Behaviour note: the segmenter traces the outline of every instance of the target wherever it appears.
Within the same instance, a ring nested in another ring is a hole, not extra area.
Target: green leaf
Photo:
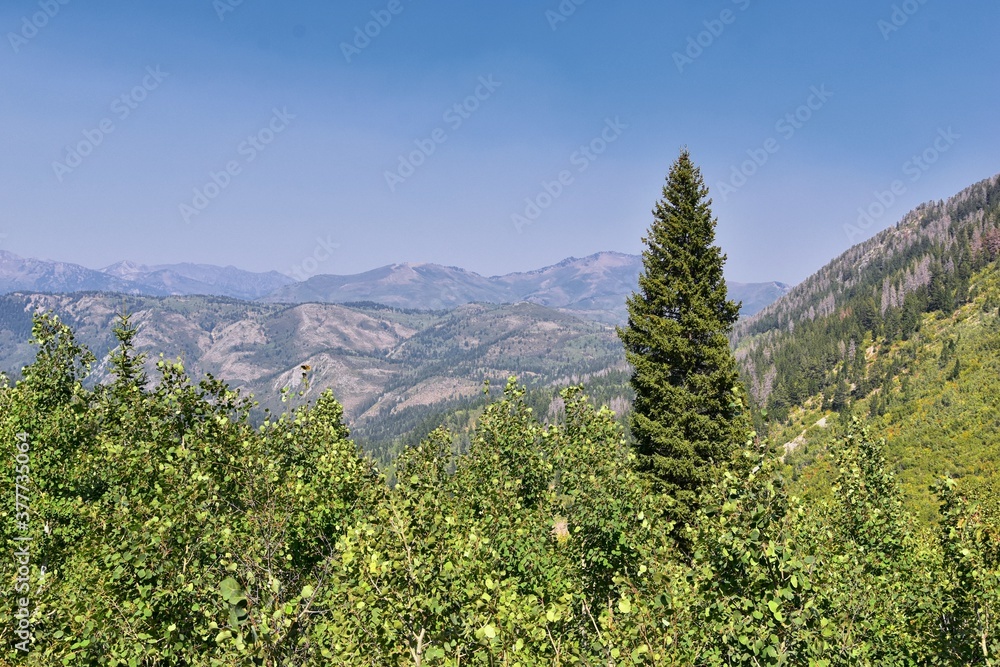
[[[219,588],[221,594],[225,601],[233,605],[237,604],[244,599],[242,587],[233,577],[228,577],[220,583]]]

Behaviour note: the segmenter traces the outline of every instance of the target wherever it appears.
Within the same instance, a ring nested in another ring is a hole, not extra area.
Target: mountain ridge
[[[626,320],[625,298],[638,288],[638,277],[642,269],[642,256],[612,251],[603,251],[580,258],[570,257],[555,264],[532,270],[487,277],[465,269],[429,263],[390,264],[358,274],[340,275],[322,274],[280,289],[260,300],[275,303],[300,303],[313,301],[321,303],[347,303],[369,301],[405,308],[431,309],[452,308],[464,303],[514,303],[525,301],[609,323],[620,323]],[[743,316],[750,316],[786,293],[791,288],[778,280],[760,283],[729,282],[732,300],[744,302]],[[407,290],[400,289],[399,285],[409,285]]]
[[[532,387],[550,387],[568,375],[604,372],[624,365],[624,356],[613,327],[534,304],[466,304],[449,311],[404,311],[383,306],[363,307],[334,304],[273,304],[210,296],[128,296],[126,304],[137,331],[135,351],[146,354],[145,371],[153,381],[161,376],[155,365],[160,353],[168,360],[181,359],[193,378],[212,374],[253,395],[263,409],[283,410],[282,388],[304,392],[304,400],[314,399],[325,387],[333,389],[359,439],[374,451],[384,451],[399,435],[445,404],[464,404],[481,400],[484,379],[501,384],[513,374]],[[15,379],[36,354],[30,340],[33,314],[43,312],[57,314],[97,357],[89,382],[100,383],[110,380],[110,357],[116,345],[113,333],[122,304],[121,295],[92,292],[69,294],[16,293],[0,296],[0,371]]]
[[[123,260],[96,271],[76,264],[24,258],[0,250],[0,293],[26,292],[65,293],[92,291],[151,296],[221,296],[268,303],[346,303],[371,302],[399,308],[423,310],[448,310],[469,303],[517,303],[526,301],[605,323],[618,324],[626,320],[625,298],[637,288],[642,256],[605,250],[581,258],[569,257],[557,263],[537,269],[487,277],[459,267],[427,263],[401,262],[347,275],[320,274],[299,282],[278,272],[249,272],[236,267],[189,263],[149,265]],[[782,282],[772,281],[761,283],[729,283],[733,300],[744,302],[743,314],[746,318],[785,294],[790,288]]]

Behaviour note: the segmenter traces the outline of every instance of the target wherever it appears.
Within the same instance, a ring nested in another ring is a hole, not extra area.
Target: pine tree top
[[[653,209],[654,220],[643,241],[647,246],[643,253],[644,269],[639,281],[641,296],[637,294],[628,300],[630,316],[646,317],[657,316],[677,320],[686,315],[706,320],[705,325],[726,334],[738,318],[740,305],[729,301],[723,270],[727,257],[714,243],[717,220],[712,215],[710,198],[700,170],[693,162],[688,149],[683,149],[671,168],[662,191],[662,198]]]

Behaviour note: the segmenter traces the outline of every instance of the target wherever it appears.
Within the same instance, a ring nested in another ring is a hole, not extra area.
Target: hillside
[[[106,381],[117,311],[126,305],[139,329],[137,349],[163,354],[169,359],[180,357],[195,378],[209,373],[253,394],[264,408],[281,409],[280,391],[284,386],[305,393],[299,400],[310,400],[327,387],[334,390],[358,439],[372,451],[388,457],[393,442],[432,415],[444,414],[456,407],[480,401],[484,380],[502,381],[515,374],[530,387],[567,384],[573,379],[622,367],[623,356],[613,328],[533,304],[499,305],[468,304],[450,311],[409,311],[372,304],[346,306],[327,304],[282,305],[253,303],[219,297],[139,297],[90,293],[67,295],[17,294],[0,296],[0,369],[13,376],[35,356],[29,342],[32,312],[54,311],[98,357],[92,382]],[[156,379],[155,358],[146,359],[149,376]]]
[[[850,404],[850,411],[868,420],[873,429],[884,436],[909,507],[929,522],[937,517],[937,509],[928,488],[943,475],[961,480],[963,487],[973,493],[990,494],[1000,480],[1000,414],[997,409],[1000,384],[1000,269],[995,262],[973,276],[970,282],[971,301],[950,314],[936,313],[923,315],[918,332],[906,340],[870,347],[865,359],[866,377],[881,380],[877,389]],[[774,432],[776,442],[791,442],[785,459],[793,489],[810,499],[827,496],[836,472],[828,450],[844,428],[832,409],[832,397],[817,395],[792,412],[789,421]]]
[[[941,474],[969,480],[969,487],[985,486],[996,479],[998,458],[996,413],[998,382],[997,259],[1000,254],[1000,176],[973,185],[947,201],[925,204],[906,216],[900,223],[848,251],[791,291],[786,297],[736,326],[734,338],[746,382],[758,404],[769,411],[771,434],[777,442],[786,442],[787,459],[799,489],[808,496],[827,493],[833,473],[825,448],[840,431],[835,412],[871,418],[878,431],[885,435],[910,505],[929,521],[937,513],[929,499],[928,485]]]
[[[1000,175],[976,184],[947,201],[926,204],[909,213],[897,225],[848,250],[760,313],[737,324],[732,335],[750,390],[757,402],[780,414],[816,394],[831,389],[839,380],[836,369],[842,365],[853,380],[852,368],[861,375],[864,352],[875,338],[884,341],[906,340],[919,329],[921,315],[926,312],[950,312],[968,299],[969,281],[973,273],[996,259],[1000,252]],[[862,382],[854,394],[865,396],[874,388]]]

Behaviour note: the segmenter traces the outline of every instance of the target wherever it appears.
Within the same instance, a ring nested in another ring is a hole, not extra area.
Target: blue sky
[[[146,263],[203,262],[290,273],[352,273],[399,261],[453,264],[488,275],[529,269],[602,250],[638,252],[668,168],[682,146],[688,146],[711,187],[730,279],[799,281],[864,237],[894,223],[919,202],[946,197],[1000,170],[998,3],[982,1],[858,0],[818,3],[751,0],[715,0],[697,3],[585,0],[489,3],[413,0],[318,1],[220,0],[143,1],[5,0],[0,8],[0,250],[99,267],[124,258]]]

